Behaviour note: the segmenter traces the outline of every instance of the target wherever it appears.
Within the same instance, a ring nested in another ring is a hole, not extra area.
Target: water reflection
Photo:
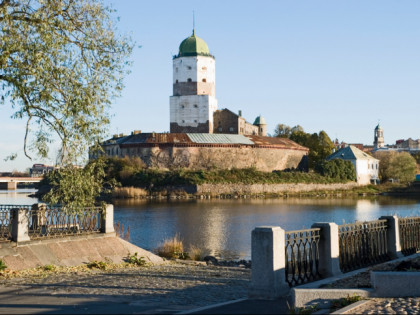
[[[268,225],[280,226],[286,230],[292,230],[308,228],[315,222],[334,222],[339,224],[376,219],[383,215],[420,216],[420,198],[395,198],[382,196],[363,198],[320,198],[248,199],[232,200],[226,199],[173,201],[127,200],[118,200],[114,201],[115,209],[115,220],[131,229],[130,236],[133,243],[146,249],[153,250],[165,239],[179,234],[188,250],[189,245],[194,245],[213,255],[233,259],[250,258],[251,230],[257,226]],[[32,204],[38,202],[36,198],[27,197],[29,191],[19,190],[14,192],[0,191],[0,204]]]
[[[315,199],[301,199],[297,198],[273,199],[211,200],[168,201],[151,201],[121,200],[115,202],[115,215],[116,219],[131,225],[131,237],[133,242],[148,249],[156,248],[165,238],[169,238],[178,233],[184,241],[187,246],[191,244],[200,247],[213,255],[232,258],[250,258],[250,242],[251,232],[254,227],[264,225],[271,225],[280,226],[286,230],[292,230],[308,228],[315,222],[334,222],[339,224],[376,219],[383,215],[396,214],[400,216],[409,216],[420,215],[420,201],[415,199],[404,199],[387,197],[335,199],[331,198]]]

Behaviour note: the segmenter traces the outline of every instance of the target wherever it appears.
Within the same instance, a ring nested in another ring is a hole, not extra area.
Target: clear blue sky
[[[261,113],[267,120],[268,132],[272,133],[277,123],[284,123],[291,126],[299,124],[308,132],[326,131],[332,139],[353,143],[373,144],[373,130],[380,119],[386,143],[393,144],[397,139],[420,138],[419,110],[420,102],[420,1],[355,0],[341,1],[216,1],[165,1],[107,0],[117,11],[119,30],[123,33],[130,33],[140,47],[134,50],[132,73],[126,80],[126,87],[121,98],[112,107],[113,116],[109,134],[130,132],[135,129],[160,132],[169,131],[169,97],[172,92],[172,55],[177,53],[180,42],[191,34],[193,9],[196,17],[196,34],[207,42],[211,53],[216,56],[216,95],[220,108],[228,108],[235,112],[242,110],[244,117],[251,122]],[[3,159],[10,151],[22,154],[23,140],[23,123],[10,119],[11,109],[0,106],[0,170],[24,169],[34,163],[26,159],[4,163]]]

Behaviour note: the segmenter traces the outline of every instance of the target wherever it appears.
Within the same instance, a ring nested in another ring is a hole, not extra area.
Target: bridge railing
[[[420,251],[420,217],[410,217],[406,218],[399,218],[399,231],[401,243],[401,252],[405,255],[410,255]]]
[[[67,213],[60,207],[50,207],[43,204],[36,204],[32,205],[0,205],[0,242],[5,242],[9,241],[21,242],[39,239],[53,238],[77,235],[81,235],[99,233],[110,233],[114,232],[113,225],[113,206],[86,208],[80,210],[75,213]]]

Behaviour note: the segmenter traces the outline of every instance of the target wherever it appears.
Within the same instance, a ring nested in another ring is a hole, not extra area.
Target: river
[[[250,248],[251,232],[254,227],[266,225],[279,226],[286,230],[309,228],[313,222],[334,222],[339,224],[376,219],[383,215],[397,215],[401,217],[414,216],[420,216],[420,196],[416,198],[402,198],[379,196],[377,197],[351,198],[297,198],[275,199],[226,199],[174,201],[116,200],[115,204],[114,219],[126,228],[130,226],[130,241],[135,244],[145,249],[152,250],[159,246],[165,239],[170,238],[178,234],[183,241],[187,249],[191,245],[201,248],[208,254],[229,259],[250,259]],[[36,198],[27,197],[33,190],[20,190],[14,191],[0,191],[0,204],[32,204],[37,202]]]

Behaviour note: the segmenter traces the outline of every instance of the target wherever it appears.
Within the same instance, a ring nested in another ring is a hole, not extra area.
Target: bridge
[[[5,190],[13,190],[17,189],[17,184],[20,183],[35,183],[39,182],[44,178],[40,177],[0,177],[0,189]]]

